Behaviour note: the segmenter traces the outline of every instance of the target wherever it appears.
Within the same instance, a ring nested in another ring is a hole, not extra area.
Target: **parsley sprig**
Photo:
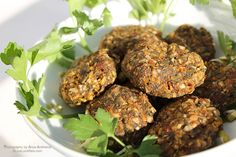
[[[209,0],[189,0],[191,4],[195,5],[195,4],[208,5],[209,4]]]
[[[221,48],[226,58],[226,61],[229,63],[227,64],[231,64],[236,67],[236,42],[232,40],[229,36],[225,34],[221,31],[219,31],[217,32],[218,38],[218,40]]]
[[[236,0],[230,0],[231,5],[233,14],[236,19]]]
[[[166,4],[166,0],[128,0],[129,4],[131,5],[132,9],[130,13],[130,16],[136,19],[141,20],[150,18],[149,15],[150,14],[152,14],[152,16],[159,13],[163,12]]]
[[[194,4],[206,5],[210,4],[210,0],[189,0],[191,4],[196,5]],[[233,15],[236,19],[236,0],[229,0],[229,1],[231,5]]]
[[[18,90],[22,97],[23,97],[23,101],[17,101],[13,104],[19,109],[19,113],[29,116],[35,116],[41,118],[63,118],[60,114],[50,112],[44,107],[40,104],[39,99],[46,77],[43,75],[37,79],[31,79],[29,74],[33,66],[39,62],[45,60],[47,60],[51,62],[56,61],[60,61],[64,63],[63,65],[67,67],[73,61],[74,51],[66,51],[70,53],[65,53],[65,50],[72,48],[74,44],[74,40],[62,41],[57,29],[53,29],[51,33],[43,40],[39,43],[30,49],[29,50],[25,50],[21,47],[15,43],[10,42],[4,50],[0,55],[1,61],[5,64],[11,67],[5,72],[14,79],[18,84]]]
[[[86,151],[88,153],[92,155],[107,156],[129,156],[135,154],[140,157],[144,157],[149,156],[158,157],[161,152],[159,145],[155,144],[156,142],[156,137],[148,135],[144,138],[142,142],[138,148],[134,148],[129,145],[125,145],[120,139],[115,136],[115,130],[117,126],[117,119],[110,116],[110,114],[104,110],[99,108],[96,113],[95,117],[90,116],[92,115],[79,114],[79,118],[74,118],[70,119],[65,123],[64,128],[70,131],[74,137],[82,142],[82,146]],[[114,153],[108,149],[108,145],[109,139],[113,139],[118,144],[124,148],[118,153]]]
[[[174,0],[170,0],[169,3],[165,0],[128,0],[129,4],[131,5],[132,9],[130,13],[130,16],[140,21],[149,19],[150,18],[154,16],[161,15],[163,15],[163,18],[161,24],[160,29],[163,30],[165,25],[166,25],[167,20],[172,16],[176,15],[175,14],[171,12],[171,6],[173,6],[173,4]]]
[[[71,16],[74,21],[74,27],[63,27],[60,32],[64,34],[68,34],[77,33],[80,39],[80,43],[81,45],[86,51],[91,53],[92,51],[89,47],[86,40],[86,36],[90,36],[94,34],[100,27],[105,26],[110,26],[112,18],[111,13],[107,7],[106,5],[107,1],[108,0],[68,0],[68,3]],[[81,10],[86,7],[90,10],[99,5],[101,4],[105,5],[104,6],[104,9],[101,15],[100,19],[92,19],[83,11]],[[83,34],[80,33],[83,32]]]

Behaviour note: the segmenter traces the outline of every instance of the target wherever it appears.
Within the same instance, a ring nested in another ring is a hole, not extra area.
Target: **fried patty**
[[[118,85],[114,85],[108,89],[105,93],[92,101],[87,105],[86,113],[90,114],[94,116],[98,108],[101,108],[105,110],[110,113],[111,116],[117,118],[118,120],[118,125],[115,132],[115,135],[120,137],[125,135],[139,130],[147,126],[149,122],[150,123],[153,122],[153,116],[156,111],[152,106],[149,101],[147,95],[142,92],[135,89],[131,89],[127,87]]]
[[[133,48],[128,51],[124,58],[122,62],[122,71],[130,80],[130,81],[134,86],[151,95],[166,98],[174,98],[189,94],[193,92],[195,88],[202,84],[204,80],[205,76],[205,72],[206,68],[203,61],[199,55],[190,51],[184,47],[178,45],[174,43],[169,45],[161,40],[157,38],[142,38],[137,42]]]
[[[108,49],[100,49],[100,50],[92,54],[83,57],[76,60],[73,64],[71,68],[66,71],[61,80],[60,87],[60,94],[63,99],[71,106],[77,106],[81,104],[82,102],[86,102],[92,100],[96,96],[97,96],[102,92],[103,92],[108,85],[113,84],[115,80],[117,75],[116,72],[116,65],[114,61],[107,53]]]
[[[185,24],[178,27],[175,31],[171,33],[167,36],[166,41],[169,43],[176,43],[183,46],[187,47],[190,51],[198,53],[202,58],[204,61],[208,61],[214,58],[215,54],[215,50],[212,36],[211,35],[206,29],[201,27],[202,28],[198,29],[190,25]]]
[[[175,102],[168,105],[163,108],[158,115],[157,118],[149,131],[149,134],[157,136],[157,142],[161,147],[163,151],[163,156],[171,157],[175,157],[189,154],[201,151],[209,148],[215,145],[215,141],[218,131],[221,130],[222,124],[223,123],[220,117],[220,112],[214,107],[212,105],[209,99],[205,99],[192,96],[187,96],[180,98]]]
[[[197,88],[194,94],[203,97],[208,98],[212,101],[214,106],[219,109],[222,113],[231,105],[235,103],[236,103],[236,67],[229,65],[225,59],[216,59],[211,61],[207,63],[206,79],[204,82],[204,84]]]
[[[100,48],[105,48],[109,49],[109,55],[114,58],[119,63],[123,58],[127,51],[129,47],[133,47],[132,46],[137,39],[141,37],[139,36],[144,36],[147,38],[154,36],[161,38],[162,33],[161,32],[160,30],[153,26],[146,26],[134,25],[130,25],[128,26],[121,26],[113,28],[113,30],[109,33],[104,36],[100,44]]]

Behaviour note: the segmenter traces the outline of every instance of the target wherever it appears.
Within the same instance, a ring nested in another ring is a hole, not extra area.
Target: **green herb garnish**
[[[196,5],[194,4],[207,5],[210,3],[210,0],[189,0],[191,4]],[[232,12],[234,17],[236,18],[236,0],[229,0],[231,4]]]
[[[80,39],[80,43],[81,45],[86,51],[91,53],[92,51],[89,47],[86,40],[86,36],[90,36],[94,34],[94,32],[104,25],[105,26],[110,26],[112,18],[111,14],[107,7],[106,6],[107,0],[68,0],[68,3],[71,16],[74,21],[74,27],[65,27],[61,28],[61,33],[66,34],[77,33]],[[101,14],[101,19],[91,19],[86,13],[82,11],[84,7],[86,7],[90,9],[92,9],[100,4],[104,4],[105,6],[103,11]],[[83,33],[85,34],[81,34],[81,30]]]
[[[231,64],[236,65],[236,42],[232,40],[229,36],[225,34],[221,31],[217,31],[218,39],[220,46],[227,60],[228,64]]]
[[[139,157],[143,157],[148,156],[158,157],[161,152],[159,147],[156,143],[156,137],[147,135],[143,140],[140,146],[136,149],[129,145],[125,145],[120,139],[115,136],[115,130],[117,126],[117,119],[110,116],[110,114],[99,108],[94,118],[91,115],[79,114],[79,119],[74,118],[70,119],[65,123],[64,128],[70,131],[74,137],[82,142],[82,146],[86,151],[88,153],[93,155],[106,156],[128,156],[136,153]],[[110,150],[108,148],[108,143],[109,139],[113,139],[118,144],[124,148],[121,151],[115,154]]]
[[[205,5],[209,4],[209,0],[190,0],[190,3],[194,5],[197,4]]]
[[[96,30],[100,27],[103,26],[103,22],[101,20],[95,19],[91,19],[83,12],[74,11],[73,14],[76,19],[77,23],[77,25],[78,29],[82,29],[87,35],[93,35]]]
[[[174,0],[169,1],[169,3],[168,4],[166,0],[128,0],[129,4],[131,5],[132,9],[130,13],[130,16],[140,21],[142,20],[146,20],[150,18],[150,14],[152,16],[163,15],[163,17],[160,28],[163,31],[165,25],[167,21],[170,17],[176,15],[170,11],[172,10],[170,9],[173,4]]]
[[[236,19],[236,0],[230,0],[231,5],[233,14],[233,15]]]
[[[53,117],[62,118],[60,115],[52,113],[42,106],[39,102],[39,97],[46,78],[43,74],[39,79],[30,79],[29,73],[32,67],[37,63],[41,61],[46,60],[50,61],[50,62],[58,60],[66,60],[68,64],[63,65],[67,67],[73,61],[72,58],[73,54],[63,54],[63,51],[70,48],[75,44],[73,40],[66,41],[62,41],[60,36],[57,30],[53,28],[53,30],[43,41],[39,43],[29,50],[25,50],[21,47],[15,43],[10,42],[4,50],[0,55],[2,62],[7,65],[12,66],[5,72],[11,77],[18,82],[18,88],[19,92],[24,99],[22,102],[18,101],[14,103],[18,109],[20,113],[29,116],[35,116],[41,118],[49,118]],[[72,50],[70,53],[74,53]],[[71,58],[67,57],[70,56]]]
[[[104,26],[108,27],[111,26],[112,16],[110,10],[109,11],[107,7],[105,7],[102,13],[102,15]]]

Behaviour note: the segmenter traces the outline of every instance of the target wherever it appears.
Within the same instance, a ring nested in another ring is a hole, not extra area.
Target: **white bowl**
[[[191,24],[197,27],[202,26],[208,29],[213,36],[216,44],[217,56],[221,56],[222,54],[219,48],[217,38],[216,31],[219,30],[223,31],[235,39],[236,32],[235,28],[236,24],[236,19],[233,18],[230,6],[216,1],[209,6],[203,7],[190,5],[187,1],[179,1],[172,10],[177,15],[169,20],[164,31],[164,35],[173,30],[180,25],[186,23]],[[25,117],[25,119],[35,133],[51,146],[68,157],[83,156],[88,156],[79,147],[79,143],[73,139],[69,132],[65,131],[62,126],[63,122],[55,119],[45,120],[40,120],[36,118],[31,118]],[[67,107],[58,95],[58,90],[60,77],[60,73],[65,70],[56,64],[49,64],[46,62],[41,62],[35,66],[32,71],[32,75],[37,76],[41,76],[42,72],[46,74],[46,82],[41,97],[40,102],[43,104],[53,103],[64,104],[66,108],[64,112],[72,112],[72,110]],[[199,153],[188,155],[188,157],[198,157],[221,156],[233,157],[236,153],[236,149],[234,147],[236,143],[236,122],[228,123],[223,125],[231,140],[226,143]],[[110,1],[108,6],[112,12],[113,18],[112,26],[134,24],[140,24],[135,20],[128,18],[128,13],[131,9],[126,1]],[[97,50],[99,41],[104,34],[110,31],[110,29],[101,29],[96,32],[94,36],[87,38],[88,43],[93,50]],[[103,7],[99,7],[91,13],[91,17],[98,17]],[[68,19],[59,25],[71,25],[71,20]],[[85,54],[83,50],[78,47],[78,56]],[[157,20],[157,26],[161,25]],[[69,36],[69,38],[73,38],[76,36]],[[155,18],[151,22],[155,23]]]

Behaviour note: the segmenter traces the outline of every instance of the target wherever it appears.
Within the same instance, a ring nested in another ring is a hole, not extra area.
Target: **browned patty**
[[[215,50],[212,36],[211,35],[206,29],[201,27],[202,28],[198,29],[192,26],[186,24],[180,26],[173,32],[168,35],[166,39],[168,43],[176,43],[183,46],[187,47],[190,51],[198,53],[202,58],[204,61],[208,61],[214,58],[215,54]]]
[[[101,108],[105,110],[110,113],[112,117],[114,117],[118,119],[118,125],[115,132],[115,135],[120,137],[125,135],[139,130],[147,126],[147,124],[153,122],[153,116],[156,111],[152,106],[149,101],[147,95],[135,89],[130,89],[130,88],[118,85],[114,85],[111,87],[102,95],[90,102],[87,107],[86,112],[94,116],[98,108]]]
[[[102,92],[103,92],[108,85],[113,84],[115,80],[117,75],[116,72],[116,65],[112,58],[109,57],[107,53],[107,49],[100,49],[100,50],[94,53],[76,60],[70,69],[67,70],[61,80],[60,87],[60,94],[63,99],[71,106],[77,106],[81,104],[82,102],[86,102],[91,100],[96,96],[97,96]]]
[[[218,59],[210,61],[207,65],[206,78],[204,82],[204,84],[197,88],[194,94],[203,97],[208,98],[212,101],[214,106],[220,110],[222,112],[223,112],[234,103],[236,103],[236,67],[230,66],[232,65],[227,65],[227,62],[223,59]]]
[[[113,30],[109,33],[104,36],[100,44],[100,48],[105,48],[109,49],[109,55],[114,58],[115,58],[118,63],[122,60],[127,51],[128,47],[129,47],[134,44],[135,40],[137,40],[141,35],[146,37],[149,38],[152,36],[156,36],[161,38],[162,32],[161,34],[160,30],[153,26],[146,26],[134,25],[130,25],[128,26],[121,26],[113,28]]]
[[[193,96],[189,96],[187,97],[183,97],[177,100],[177,101],[166,106],[159,113],[157,118],[149,131],[149,134],[157,136],[157,142],[161,147],[163,151],[163,156],[174,157],[185,155],[201,151],[211,147],[215,144],[215,140],[218,132],[221,128],[223,123],[220,117],[220,112],[214,107],[212,105],[209,99],[200,98]]]
[[[166,98],[173,98],[182,96],[193,92],[195,88],[203,83],[205,76],[205,69],[204,62],[198,54],[188,51],[185,47],[174,44],[169,45],[157,38],[143,38],[138,41],[133,48],[133,49],[128,51],[124,58],[122,62],[122,70],[129,79],[134,86],[151,95]]]

